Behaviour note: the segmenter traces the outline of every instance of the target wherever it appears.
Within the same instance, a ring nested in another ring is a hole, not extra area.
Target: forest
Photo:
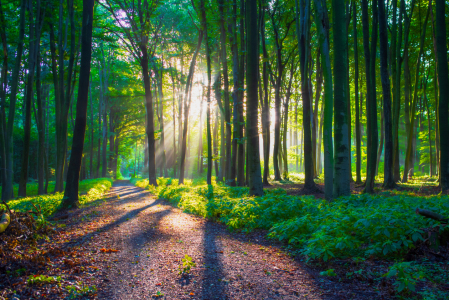
[[[449,1],[439,0],[0,0],[0,35],[3,55],[0,64],[0,299],[244,299],[449,299],[449,79],[448,75]]]

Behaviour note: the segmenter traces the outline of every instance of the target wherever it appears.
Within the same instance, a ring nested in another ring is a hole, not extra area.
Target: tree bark
[[[11,199],[14,197],[13,190],[13,178],[14,174],[13,169],[13,159],[14,153],[13,136],[14,122],[16,110],[15,109],[17,100],[20,68],[22,60],[24,39],[25,23],[26,0],[21,0],[19,23],[19,36],[17,46],[16,57],[12,74],[10,92],[10,96],[8,116],[8,121],[6,124],[6,119],[3,120],[4,132],[5,130],[4,138],[5,154],[6,172],[4,182],[2,186],[2,199],[6,201]],[[4,118],[6,118],[6,114],[4,114]]]
[[[246,125],[248,141],[248,160],[249,178],[248,182],[249,188],[249,194],[252,196],[263,196],[263,187],[261,175],[259,145],[258,122],[258,77],[257,75],[259,71],[259,51],[257,19],[257,0],[246,0],[246,30],[247,34],[246,57],[247,65],[246,72],[247,94],[247,127]]]
[[[406,156],[405,161],[404,172],[402,180],[403,183],[407,182],[408,178],[408,173],[410,168],[413,168],[413,163],[412,166],[410,161],[414,153],[412,149],[414,145],[412,145],[414,137],[415,116],[417,100],[418,96],[418,91],[419,73],[421,62],[421,58],[423,54],[424,50],[424,45],[427,23],[429,15],[431,8],[431,0],[429,0],[429,6],[426,15],[422,30],[420,44],[420,48],[417,61],[415,73],[415,78],[413,99],[411,108],[410,121],[410,126],[408,134]]]
[[[355,116],[356,144],[356,184],[360,184],[362,182],[361,179],[361,142],[360,119],[359,94],[359,67],[358,60],[359,56],[358,51],[357,28],[357,6],[354,2],[353,6],[353,30],[354,52],[354,82],[355,90],[354,88],[355,104],[355,108],[356,112]]]
[[[315,190],[316,186],[313,177],[312,141],[311,140],[311,113],[309,88],[308,67],[307,59],[308,57],[308,50],[309,34],[310,30],[309,26],[310,10],[310,0],[300,0],[300,5],[301,9],[299,9],[298,0],[295,0],[296,4],[296,19],[297,35],[300,52],[301,89],[301,94],[303,105],[303,127],[304,135],[303,139],[304,149],[304,168],[305,172],[304,191]]]
[[[325,198],[330,201],[333,197],[333,174],[334,170],[332,129],[333,103],[333,92],[332,73],[330,59],[329,24],[328,13],[325,0],[314,0],[316,14],[316,18],[315,20],[319,36],[319,40],[321,55],[321,60],[324,83],[324,108],[323,131],[324,163]]]
[[[446,29],[445,10],[445,0],[436,0],[436,39],[438,59],[437,70],[438,68],[439,96],[439,121],[440,143],[440,185],[442,192],[446,193],[449,189],[449,142],[448,135],[449,137],[448,110],[449,88],[448,70]]]
[[[68,170],[66,187],[62,204],[63,208],[77,207],[79,203],[78,198],[79,176],[82,160],[83,151],[87,118],[88,95],[90,72],[90,68],[92,53],[92,32],[93,14],[94,0],[83,0],[83,20],[81,44],[81,61],[79,81],[76,117],[72,146],[72,150]]]
[[[391,106],[391,88],[388,67],[388,41],[387,18],[385,11],[385,5],[384,0],[378,0],[379,10],[378,9],[379,27],[380,53],[381,77],[383,96],[383,108],[384,132],[381,128],[381,132],[384,133],[385,142],[384,161],[384,182],[383,187],[386,189],[390,189],[396,186],[393,175],[393,155],[394,157],[393,146],[392,121]]]
[[[348,103],[346,78],[348,77],[346,63],[347,55],[346,40],[345,13],[343,0],[332,0],[334,13],[333,18],[333,28],[334,32],[333,37],[334,60],[333,64],[334,76],[334,182],[333,197],[337,197],[350,195],[350,182],[349,153],[350,149],[348,131],[348,117],[347,109]]]

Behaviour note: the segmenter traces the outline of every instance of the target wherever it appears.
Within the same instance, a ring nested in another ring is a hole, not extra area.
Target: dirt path
[[[184,213],[163,200],[158,200],[143,190],[133,186],[127,181],[117,181],[110,192],[110,201],[98,208],[100,219],[108,218],[108,222],[99,228],[89,244],[93,249],[98,249],[99,245],[106,249],[120,250],[115,253],[97,253],[103,272],[95,274],[91,279],[98,287],[97,297],[103,299],[151,299],[159,295],[161,299],[345,299],[376,298],[372,293],[364,292],[352,286],[344,285],[324,279],[298,261],[290,257],[271,241],[265,240],[263,231],[249,235],[237,233],[230,233],[223,225]],[[185,255],[190,256],[196,265],[187,276],[178,275],[179,268]]]

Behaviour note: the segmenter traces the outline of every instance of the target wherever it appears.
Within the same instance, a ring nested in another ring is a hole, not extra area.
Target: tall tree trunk
[[[378,169],[381,157],[383,151],[384,143],[384,112],[382,109],[381,114],[381,127],[380,131],[381,133],[380,142],[377,151],[376,169],[376,177],[378,174]]]
[[[385,137],[384,170],[384,182],[383,187],[386,189],[390,189],[396,186],[393,175],[393,158],[394,154],[393,149],[392,121],[391,106],[391,90],[389,73],[388,68],[388,41],[387,18],[385,11],[385,5],[384,0],[378,0],[379,10],[378,9],[379,29],[380,51],[381,77],[383,96],[383,108],[384,130],[381,129],[381,133],[383,133]]]
[[[355,90],[354,88],[355,104],[355,108],[356,112],[355,116],[356,144],[356,185],[361,183],[361,142],[360,119],[359,96],[359,70],[358,65],[359,67],[358,60],[359,56],[358,51],[357,28],[357,5],[354,4],[352,5],[353,9],[353,32],[354,54],[354,82]]]
[[[162,55],[161,62],[161,70],[157,70],[157,68],[156,67],[154,71],[157,84],[158,93],[160,106],[160,128],[159,128],[161,132],[160,139],[160,152],[162,156],[161,165],[161,167],[163,171],[164,177],[168,178],[167,162],[165,146],[165,141],[164,118],[164,107],[163,84],[163,57]]]
[[[262,70],[263,90],[264,92],[262,104],[262,119],[263,143],[264,147],[263,151],[264,155],[264,160],[263,185],[269,185],[268,179],[269,177],[270,143],[270,112],[268,92],[268,56],[266,48],[265,33],[265,22],[266,4],[261,3],[260,6],[264,5],[263,8],[263,12],[261,12],[261,38],[263,57],[262,66]]]
[[[332,73],[330,59],[329,25],[328,12],[325,0],[314,0],[316,15],[315,21],[317,26],[321,55],[321,60],[324,83],[324,114],[323,125],[324,129],[323,134],[324,158],[324,170],[325,192],[325,198],[330,201],[333,197],[333,180],[334,164],[332,130],[333,102],[333,92]]]
[[[449,188],[449,139],[447,138],[449,135],[448,110],[449,88],[448,70],[447,51],[447,45],[445,11],[445,0],[436,0],[436,39],[438,59],[437,70],[438,68],[439,96],[439,121],[440,143],[440,185],[442,192],[448,193]]]
[[[300,52],[301,89],[301,93],[303,105],[303,125],[304,137],[303,141],[304,147],[304,167],[305,173],[304,190],[306,191],[315,189],[316,185],[313,179],[313,165],[312,152],[311,129],[311,113],[309,88],[308,67],[307,59],[309,47],[308,48],[310,30],[309,26],[310,10],[310,0],[300,0],[301,9],[299,9],[298,0],[295,0],[296,4],[296,19],[297,35]]]
[[[37,52],[41,50],[39,49],[40,39],[40,24],[41,22],[40,1],[37,1],[36,8],[36,15],[33,19],[33,7],[30,2],[29,11],[29,46],[28,69],[28,83],[26,87],[27,91],[25,97],[26,112],[25,113],[24,138],[21,170],[18,193],[18,197],[26,197],[26,192],[28,176],[28,165],[30,148],[31,128],[31,112],[32,100],[34,96],[33,88],[34,84],[34,78],[37,55]]]
[[[346,81],[348,77],[346,63],[347,56],[345,19],[344,0],[332,0],[334,13],[333,18],[333,28],[334,32],[333,37],[334,61],[333,63],[334,77],[334,168],[334,182],[333,197],[345,196],[350,194],[350,179],[349,156],[350,148],[348,132],[348,117],[347,108],[348,104],[347,89]]]
[[[426,104],[427,111],[428,129],[429,149],[429,168],[430,174],[428,174],[432,177],[434,174],[433,162],[432,147],[431,128],[432,130],[431,123],[431,117],[430,119],[431,113],[429,107],[429,102],[425,92],[424,94],[424,100]]]
[[[58,85],[59,91],[59,96],[55,100],[57,101],[55,106],[56,112],[56,154],[56,167],[55,174],[56,178],[55,185],[55,192],[62,192],[64,189],[64,175],[66,170],[67,150],[67,126],[68,114],[70,106],[73,86],[72,85],[72,77],[74,69],[75,55],[75,28],[74,13],[73,0],[68,0],[68,17],[70,21],[70,50],[68,67],[66,76],[64,76],[64,62],[65,54],[63,42],[63,14],[64,10],[63,5],[63,0],[60,0],[59,11],[58,45],[59,59],[59,73],[58,71],[59,81]],[[63,82],[66,77],[66,83]]]
[[[198,53],[201,46],[202,41],[203,37],[203,31],[199,31],[198,42],[190,64],[189,73],[187,79],[184,97],[185,101],[184,102],[184,123],[182,141],[181,149],[180,170],[179,184],[183,184],[185,175],[185,162],[187,146],[187,138],[188,120],[190,105],[190,100],[189,93],[191,89],[193,78],[194,70]]]
[[[377,39],[377,4],[376,0],[373,0],[373,23],[371,43],[371,50],[370,47],[368,17],[368,0],[362,0],[362,16],[363,34],[365,61],[367,98],[366,102],[367,110],[367,133],[368,137],[367,146],[367,174],[364,193],[374,193],[374,185],[376,162],[376,152],[378,144],[377,113],[376,88],[375,85],[375,63]]]
[[[91,126],[90,149],[90,153],[89,172],[89,178],[94,178],[93,174],[93,160],[94,154],[93,150],[94,140],[94,126],[93,107],[92,87],[92,75],[89,84],[90,107],[91,117],[90,115],[91,122]]]
[[[246,44],[246,57],[247,65],[246,72],[247,94],[247,130],[248,144],[247,142],[249,178],[248,182],[250,195],[259,196],[263,195],[263,187],[261,175],[259,145],[258,122],[258,77],[257,75],[259,71],[259,54],[257,18],[257,0],[246,0],[246,29],[247,35]]]
[[[4,159],[6,166],[4,184],[2,184],[2,199],[6,201],[11,199],[14,197],[13,192],[13,179],[14,175],[13,168],[13,158],[14,154],[13,139],[13,134],[15,114],[15,110],[18,91],[19,77],[20,67],[22,60],[24,39],[25,23],[26,0],[21,0],[19,23],[19,36],[17,46],[16,57],[12,74],[10,92],[10,96],[8,116],[8,121],[6,124],[6,113],[4,113],[3,125],[5,134],[4,135],[5,158]],[[4,109],[3,104],[1,109]]]
[[[419,73],[421,62],[421,58],[423,54],[424,50],[424,45],[427,23],[429,15],[431,8],[431,0],[429,0],[429,5],[423,26],[421,35],[420,48],[417,61],[415,72],[415,78],[414,89],[413,100],[411,108],[410,121],[410,126],[408,134],[406,155],[405,162],[404,172],[402,182],[407,182],[409,169],[413,168],[413,163],[412,165],[410,161],[414,153],[412,149],[413,147],[413,143],[415,128],[414,130],[415,124],[415,118],[416,106],[418,98]]]
[[[226,179],[230,178],[230,173],[228,173],[229,168],[228,167],[231,163],[231,156],[232,134],[230,110],[229,97],[229,89],[228,68],[227,59],[226,42],[225,15],[225,7],[224,0],[218,0],[218,4],[220,15],[220,56],[223,69],[224,105],[224,122],[226,129],[226,140],[222,140],[222,143],[226,146],[222,148],[221,156],[223,156],[222,172]],[[231,47],[232,47],[233,35],[232,32],[230,38]]]
[[[36,114],[38,134],[38,160],[37,164],[38,178],[38,195],[42,195],[45,194],[44,186],[45,168],[45,138],[44,109],[43,101],[44,91],[42,90],[41,79],[41,60],[40,49],[37,49],[36,72],[36,94],[37,112]]]
[[[239,72],[240,76],[238,104],[238,123],[239,121],[238,134],[240,140],[238,144],[237,163],[237,168],[236,172],[237,178],[237,186],[246,186],[245,175],[245,142],[244,129],[245,123],[243,110],[245,98],[244,97],[244,77],[243,75],[245,71],[245,26],[244,22],[245,10],[245,0],[240,0],[240,40],[240,47]],[[256,74],[259,75],[259,72]],[[257,17],[257,10],[256,15]]]
[[[87,119],[88,91],[89,87],[90,69],[92,50],[92,34],[93,12],[94,0],[83,0],[83,20],[81,46],[81,61],[79,81],[76,117],[73,140],[72,143],[72,150],[68,170],[66,187],[62,204],[63,208],[77,207],[79,202],[78,199],[79,177],[82,159]]]

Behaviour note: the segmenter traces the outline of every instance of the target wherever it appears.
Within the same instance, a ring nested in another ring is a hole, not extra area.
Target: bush
[[[339,198],[331,202],[308,196],[289,196],[281,189],[267,189],[263,197],[248,197],[248,188],[238,187],[228,187],[214,182],[211,186],[206,185],[203,180],[187,181],[179,187],[177,180],[158,178],[158,187],[148,186],[148,180],[142,179],[133,181],[138,186],[148,189],[160,198],[164,198],[187,212],[219,220],[231,228],[246,231],[257,229],[267,229],[271,238],[287,242],[297,248],[309,259],[320,259],[325,261],[335,257],[341,258],[354,257],[395,257],[402,254],[423,238],[422,229],[438,225],[436,221],[419,216],[414,213],[416,207],[423,207],[444,214],[449,214],[449,202],[447,196],[415,197],[405,194],[392,195],[388,192],[376,195],[354,195]]]
[[[58,210],[62,201],[63,193],[57,193],[53,194],[50,194],[33,197],[27,197],[9,201],[8,206],[13,210],[25,212],[23,211],[33,210],[33,204],[40,207],[44,216],[46,217],[52,214]],[[105,192],[109,190],[112,185],[113,180],[108,178],[101,178],[97,179],[84,180],[80,182],[79,187],[80,196],[79,200],[81,207],[91,202],[99,199],[103,196]]]

